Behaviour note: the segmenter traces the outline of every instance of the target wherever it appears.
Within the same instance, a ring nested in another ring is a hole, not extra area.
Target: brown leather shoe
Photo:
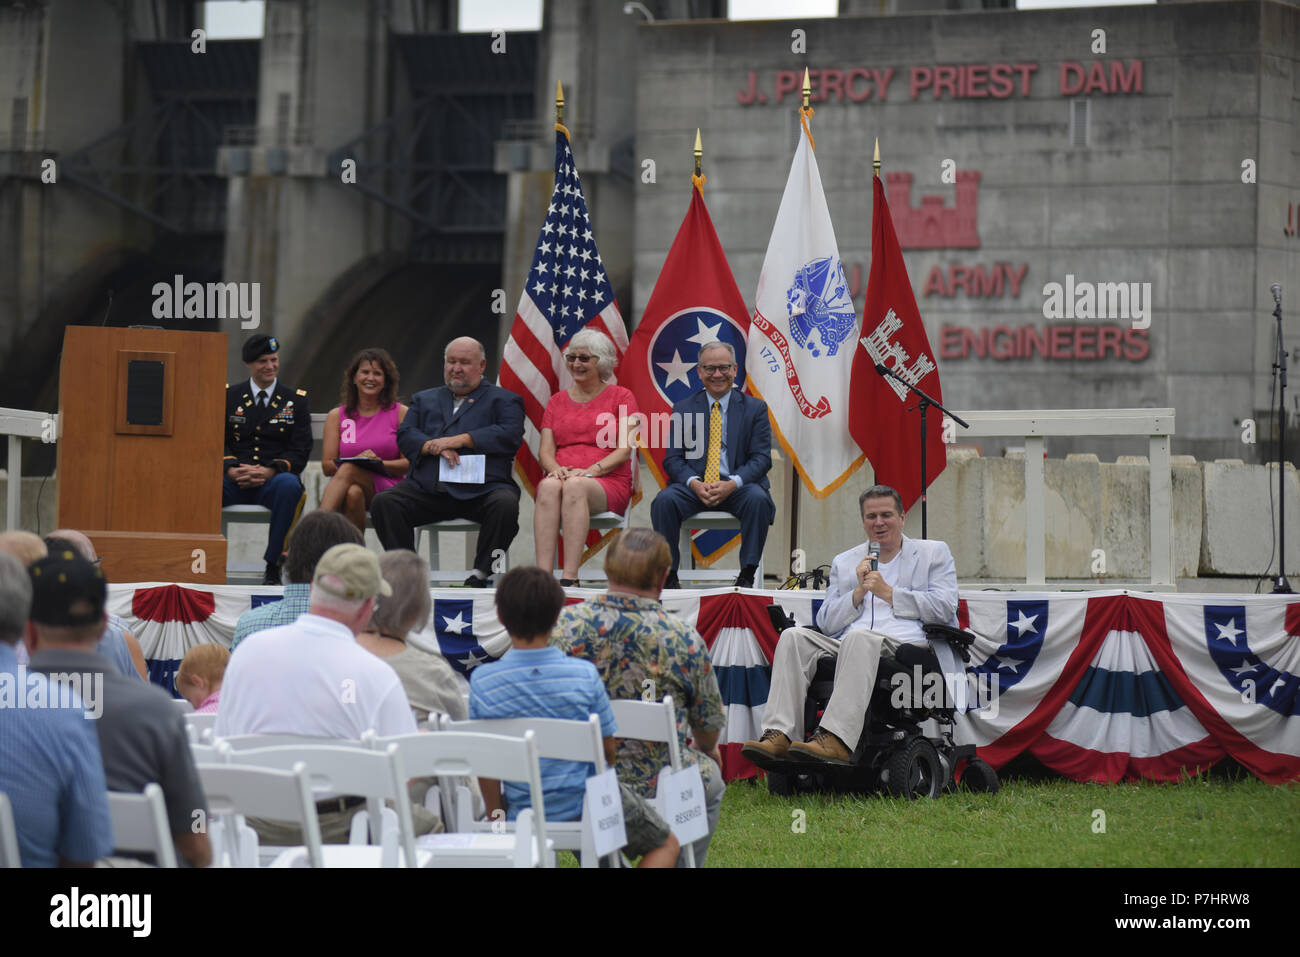
[[[818,726],[810,742],[793,744],[789,748],[788,759],[793,760],[811,760],[844,765],[851,765],[852,753],[836,735]]]
[[[765,729],[759,741],[747,741],[742,748],[742,756],[761,767],[770,762],[785,760],[791,744],[789,737],[780,731],[773,729]]]

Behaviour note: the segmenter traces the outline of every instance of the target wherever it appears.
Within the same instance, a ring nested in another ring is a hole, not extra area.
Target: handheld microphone
[[[1281,290],[1281,285],[1278,283],[1272,283],[1270,289],[1276,305],[1280,306]]]
[[[869,546],[869,555],[871,559],[871,566],[873,571],[877,571],[879,566],[880,544],[878,541],[872,541]]]

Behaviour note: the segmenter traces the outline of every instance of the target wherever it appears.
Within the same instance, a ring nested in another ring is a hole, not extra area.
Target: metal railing
[[[1175,432],[1175,410],[1171,408],[1153,409],[1112,409],[955,411],[972,426],[955,432],[960,439],[971,437],[1015,438],[1024,440],[1026,528],[1026,586],[1046,586],[1046,539],[1044,471],[1045,439],[1049,437],[1102,436],[1106,437],[1147,436],[1149,443],[1150,545],[1150,585],[1162,589],[1173,587],[1172,475],[1170,457],[1170,438]]]

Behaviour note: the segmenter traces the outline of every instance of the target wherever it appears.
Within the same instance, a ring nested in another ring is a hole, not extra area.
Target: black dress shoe
[[[560,585],[565,588],[580,587],[580,579],[571,579],[561,578],[559,581]]]
[[[480,577],[472,574],[464,581],[464,587],[477,588],[487,588],[492,587],[490,579],[486,577]]]
[[[733,587],[751,588],[755,587],[755,577],[758,565],[748,565],[743,567],[736,579]]]
[[[282,586],[282,580],[281,569],[279,563],[273,562],[267,562],[262,583],[268,586]]]
[[[677,573],[673,570],[667,577],[664,584],[664,589],[680,589],[681,585]]]

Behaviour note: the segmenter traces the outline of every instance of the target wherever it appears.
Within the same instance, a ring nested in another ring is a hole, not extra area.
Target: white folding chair
[[[432,867],[554,867],[555,861],[545,816],[537,743],[534,734],[529,730],[520,738],[474,733],[441,731],[375,739],[374,745],[384,749],[390,744],[398,745],[406,771],[414,777],[448,777],[471,776],[527,782],[531,806],[519,814],[515,833],[453,833],[422,836],[419,847],[433,851]],[[462,803],[467,807],[469,795],[464,791]]]
[[[182,714],[188,714],[193,713],[194,709],[192,704],[186,698],[174,698],[173,703],[177,708],[178,712]]]
[[[0,792],[0,868],[18,868],[22,866],[20,852],[11,803],[8,797],[4,792]]]
[[[680,529],[679,552],[681,559],[678,575],[680,582],[708,583],[713,582],[729,582],[735,579],[737,569],[701,569],[685,567],[687,559],[693,557],[691,531],[696,529],[713,530],[739,530],[741,525],[738,517],[722,510],[706,510],[684,520]],[[763,588],[763,560],[760,554],[754,587]]]
[[[108,801],[113,833],[115,851],[131,853],[152,853],[157,867],[177,868],[177,857],[167,816],[163,792],[157,783],[148,783],[140,794],[108,791]]]
[[[618,699],[610,702],[618,728],[617,733],[618,738],[635,739],[666,744],[668,748],[671,771],[681,771],[683,765],[676,723],[674,702],[671,696],[665,695],[661,702],[645,702],[636,700]],[[666,805],[660,788],[651,802],[667,821]],[[695,856],[692,844],[683,841],[682,846],[688,867],[695,868]]]
[[[201,714],[190,711],[184,715],[187,726],[187,730],[191,730],[197,735],[199,740],[202,740],[202,732],[207,729],[214,728],[218,715],[215,713],[205,713]]]
[[[289,821],[297,824],[302,830],[307,861],[311,867],[324,867],[324,861],[319,824],[305,764],[299,763],[289,771],[230,764],[199,764],[197,769],[212,815],[235,819],[244,815]],[[230,847],[224,847],[217,856],[221,866],[230,866],[239,859]],[[236,829],[232,828],[226,832],[227,840],[234,841]]]
[[[398,746],[392,745],[375,750],[352,746],[316,745],[285,746],[232,751],[232,759],[243,765],[285,769],[303,762],[316,793],[359,795],[366,798],[368,816],[353,818],[353,837],[363,837],[368,818],[370,845],[359,839],[345,845],[325,844],[323,850],[326,867],[377,867],[421,866],[431,856],[426,852],[417,855],[406,779]],[[303,853],[301,847],[286,851],[290,859]],[[385,808],[385,802],[392,802],[393,808]]]
[[[229,749],[222,749],[215,745],[208,743],[202,743],[191,740],[190,745],[191,753],[196,764],[205,763],[229,763],[227,756]]]
[[[210,736],[211,742],[215,745],[225,744],[233,751],[278,747],[313,746],[365,747],[359,740],[333,739],[290,734],[244,734],[224,737]]]
[[[482,719],[461,721],[443,720],[441,726],[444,731],[476,732],[521,737],[531,730],[536,738],[539,758],[586,762],[594,765],[596,776],[607,771],[599,716],[591,714],[587,721],[529,717],[509,719]],[[598,861],[595,851],[594,819],[584,797],[582,817],[576,821],[547,821],[547,832],[557,849],[579,851],[582,867],[597,867]],[[491,831],[494,822],[457,818],[455,831]],[[617,866],[620,854],[610,854],[610,865]]]

